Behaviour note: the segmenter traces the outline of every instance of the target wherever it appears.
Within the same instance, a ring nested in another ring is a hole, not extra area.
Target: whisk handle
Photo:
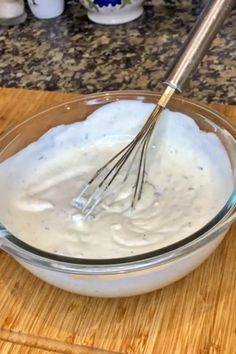
[[[181,49],[177,55],[176,59],[169,70],[166,75],[165,82],[169,86],[177,90],[181,91],[184,84],[190,75],[196,68],[210,46],[211,43],[223,24],[224,21],[231,10],[233,5],[236,1],[234,0],[210,0],[202,12],[198,20],[189,34]]]

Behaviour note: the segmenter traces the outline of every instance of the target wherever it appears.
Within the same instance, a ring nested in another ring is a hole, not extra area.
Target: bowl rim
[[[134,263],[136,269],[149,267],[153,265],[162,264],[177,259],[198,249],[217,237],[219,232],[214,232],[215,228],[232,213],[236,204],[236,187],[226,203],[216,216],[200,229],[183,239],[162,248],[141,254],[124,257],[101,259],[90,259],[65,256],[44,251],[34,247],[17,238],[11,234],[2,239],[2,248],[29,263],[33,263],[42,267],[57,268],[58,270],[65,271],[65,266],[68,266],[68,270],[76,272],[80,271],[94,274],[106,272],[108,265],[111,272],[125,272],[131,269],[134,270]],[[6,132],[0,135],[0,141],[5,138],[11,133],[25,123],[36,118],[41,115],[55,109],[75,103],[108,97],[112,98],[118,96],[135,95],[137,100],[146,96],[158,98],[160,94],[155,92],[143,90],[117,90],[115,91],[108,91],[84,95],[75,99],[69,100],[40,111],[27,118]],[[174,95],[173,100],[190,103],[191,105],[203,108],[206,112],[213,114],[236,132],[236,126],[230,122],[221,114],[212,108],[203,103],[199,103],[185,98]]]

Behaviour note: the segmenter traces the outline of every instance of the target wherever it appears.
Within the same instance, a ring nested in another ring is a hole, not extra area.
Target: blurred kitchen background
[[[144,13],[137,19],[125,24],[109,26],[93,23],[87,18],[86,10],[77,0],[65,2],[65,11],[58,17],[48,20],[36,19],[25,2],[27,17],[22,24],[8,27],[0,26],[0,87],[16,87],[32,89],[50,90],[75,91],[82,93],[90,93],[107,90],[130,89],[142,89],[156,91],[160,91],[162,87],[162,78],[185,37],[195,22],[203,4],[196,0],[192,2],[169,0],[163,3],[158,0],[144,2]],[[207,55],[183,93],[187,97],[200,101],[236,104],[236,8],[226,22],[224,27],[213,43]]]

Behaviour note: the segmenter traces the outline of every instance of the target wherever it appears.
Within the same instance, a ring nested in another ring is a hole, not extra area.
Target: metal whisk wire
[[[141,199],[143,187],[145,179],[146,161],[147,153],[150,140],[155,126],[159,116],[163,108],[159,103],[164,103],[160,100],[158,104],[154,109],[137,135],[133,139],[133,140],[114,156],[104,165],[101,167],[89,181],[78,197],[72,203],[78,208],[80,208],[85,216],[89,216],[105,196],[108,189],[118,175],[124,165],[133,154],[133,158],[127,171],[124,179],[124,183],[128,178],[133,165],[139,153],[140,155],[137,174],[131,206],[134,209],[137,201]],[[92,193],[85,203],[82,201],[88,190],[98,181],[98,177],[111,165],[112,165],[110,169],[98,184],[94,188]]]

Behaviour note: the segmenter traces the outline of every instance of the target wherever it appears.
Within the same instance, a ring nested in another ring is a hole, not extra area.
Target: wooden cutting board
[[[0,354],[47,354],[52,353],[75,354],[207,354],[236,354],[236,226],[234,226],[218,249],[205,263],[187,277],[164,289],[145,295],[122,299],[98,299],[79,296],[57,289],[37,279],[22,268],[11,257],[0,251]],[[14,89],[0,89],[0,133],[42,108],[77,97],[77,94],[40,92]],[[236,106],[214,105],[217,109],[236,122]]]

